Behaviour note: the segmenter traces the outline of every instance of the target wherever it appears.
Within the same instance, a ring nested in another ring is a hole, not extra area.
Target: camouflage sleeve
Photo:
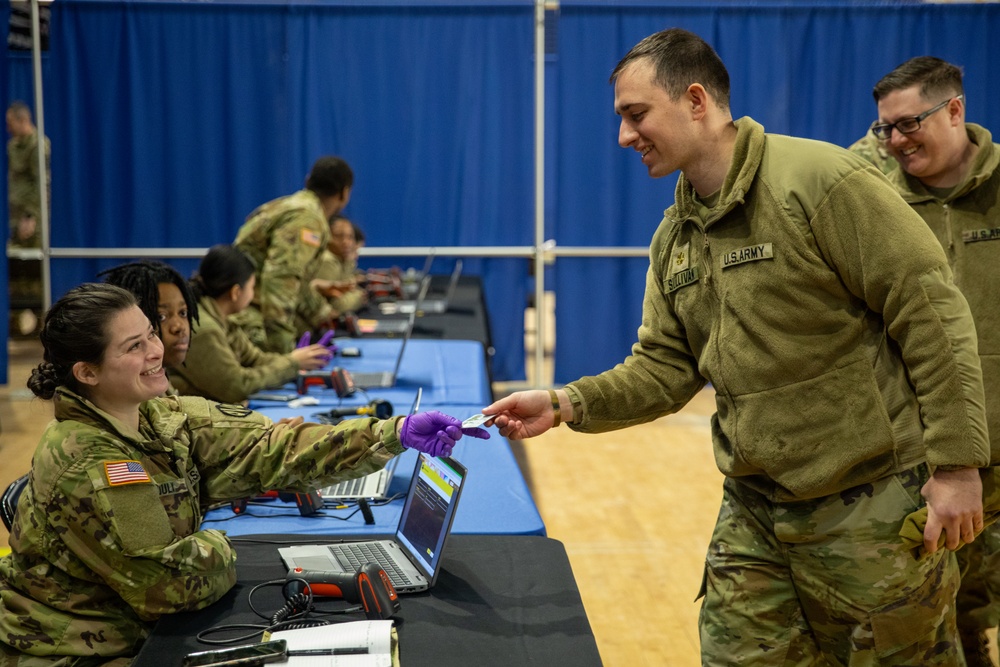
[[[297,312],[300,317],[313,329],[319,329],[329,322],[334,314],[333,308],[326,298],[318,293],[310,284],[303,282],[302,287],[302,293]]]
[[[67,548],[93,574],[73,573],[90,579],[95,574],[113,589],[145,620],[153,620],[161,614],[200,609],[219,599],[235,582],[235,553],[224,533],[216,530],[205,530],[181,537],[176,536],[155,484],[146,474],[136,474],[132,481],[114,481],[108,473],[108,466],[122,461],[121,450],[96,445],[89,448],[87,457],[73,461],[59,478],[52,501],[48,505],[49,521]],[[77,564],[75,560],[55,565],[72,570]]]
[[[235,335],[229,336],[220,327],[206,327],[194,334],[183,369],[177,371],[198,389],[197,393],[226,403],[239,403],[247,399],[250,394],[263,388],[278,386],[294,379],[298,365],[287,355],[263,352],[253,346],[242,330],[234,329],[241,337]]]
[[[275,231],[261,274],[261,280],[259,286],[261,308],[271,348],[277,351],[288,352],[294,348],[297,333],[292,323],[301,295],[302,281],[311,278],[314,261],[323,248],[324,238],[321,227],[326,223],[314,212],[304,209],[289,212],[289,219]]]
[[[192,435],[193,451],[202,475],[201,481],[203,502],[227,501],[257,494],[270,489],[284,489],[306,491],[346,479],[363,476],[379,470],[393,457],[404,451],[396,434],[397,418],[382,421],[372,418],[349,419],[333,426],[307,423],[292,427],[287,424],[276,424],[263,415],[240,406],[216,404],[191,397],[180,397]]]
[[[354,312],[361,308],[366,303],[366,295],[365,291],[359,288],[355,288],[346,293],[342,296],[332,301],[332,305],[335,310],[342,313],[347,312]]]

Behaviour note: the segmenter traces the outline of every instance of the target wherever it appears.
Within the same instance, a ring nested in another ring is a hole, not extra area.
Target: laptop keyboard
[[[392,385],[391,379],[391,373],[384,372],[362,372],[358,373],[352,372],[351,375],[355,385],[359,387],[387,387]]]
[[[357,571],[363,565],[367,563],[376,563],[387,573],[394,586],[409,585],[413,583],[412,579],[398,568],[395,563],[390,557],[381,543],[375,542],[365,542],[361,543],[352,543],[330,546],[330,551],[346,571]]]
[[[329,486],[319,492],[322,497],[348,497],[360,495],[366,483],[366,477],[360,477],[341,482],[335,485]]]

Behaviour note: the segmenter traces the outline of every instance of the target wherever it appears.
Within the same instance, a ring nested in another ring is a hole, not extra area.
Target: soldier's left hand
[[[928,516],[924,532],[924,546],[928,553],[934,553],[938,548],[942,532],[945,537],[944,546],[950,550],[956,550],[963,544],[972,543],[979,532],[983,529],[984,521],[982,498],[982,484],[978,468],[968,468],[951,471],[937,470],[922,488],[921,493],[927,502]]]

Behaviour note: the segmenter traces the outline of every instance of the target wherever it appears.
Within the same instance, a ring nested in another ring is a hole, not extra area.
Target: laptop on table
[[[320,496],[324,501],[338,502],[345,501],[354,501],[362,499],[371,500],[385,500],[389,498],[388,492],[399,458],[398,456],[390,460],[385,467],[371,474],[337,483],[317,490]],[[422,387],[417,390],[415,399],[408,414],[413,415],[418,411],[422,395]]]
[[[415,322],[415,314],[411,313],[406,320],[407,324],[393,370],[366,372],[349,372],[343,369],[355,389],[391,388],[395,385],[408,341],[412,335]]]
[[[285,567],[328,572],[356,572],[364,563],[375,562],[386,571],[398,593],[413,593],[426,590],[435,584],[441,568],[441,557],[450,533],[468,469],[451,457],[436,458],[420,452],[397,528],[392,538],[364,540],[326,545],[321,544],[283,547],[278,550]]]
[[[396,334],[404,333],[408,326],[408,318],[394,318],[385,319],[359,319],[358,326],[361,333],[371,335]],[[431,276],[427,275],[421,281],[420,288],[415,303],[419,304],[423,303],[428,293],[431,281]]]
[[[463,267],[463,263],[460,258],[456,263],[450,278],[448,286],[444,296],[439,298],[426,298],[413,300],[401,300],[394,302],[387,302],[380,305],[380,309],[385,313],[406,313],[417,312],[439,314],[447,312],[451,301],[454,296]]]

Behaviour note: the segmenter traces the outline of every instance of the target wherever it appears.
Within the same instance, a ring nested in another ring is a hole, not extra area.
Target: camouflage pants
[[[40,657],[23,654],[0,642],[0,667],[128,667],[133,659],[129,657],[108,658],[96,657],[72,657],[68,656],[56,657]]]
[[[964,666],[957,636],[954,601],[960,578],[954,554],[944,549],[916,561],[897,535],[904,517],[923,503],[919,491],[929,474],[923,464],[912,470],[820,499],[793,503],[776,503],[730,479],[725,480],[722,505],[707,557],[700,624],[703,665],[848,665],[852,667],[874,665]]]
[[[957,597],[958,627],[962,634],[974,635],[997,626],[1000,621],[1000,521],[986,527],[973,543],[962,548],[956,554],[962,578]]]

